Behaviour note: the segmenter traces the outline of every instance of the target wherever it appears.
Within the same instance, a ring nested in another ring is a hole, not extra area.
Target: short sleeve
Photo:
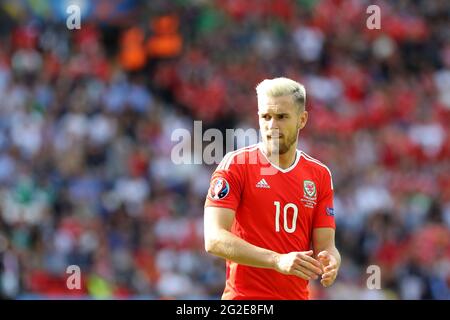
[[[332,180],[330,171],[328,169],[324,171],[322,181],[320,187],[320,193],[318,199],[318,203],[315,211],[313,223],[313,228],[329,227],[335,229],[335,216],[333,200],[334,194]]]
[[[205,207],[221,207],[236,210],[238,207],[240,202],[242,190],[242,175],[240,172],[238,164],[232,164],[224,165],[227,157],[225,156],[223,160],[212,175],[208,192],[205,202]]]

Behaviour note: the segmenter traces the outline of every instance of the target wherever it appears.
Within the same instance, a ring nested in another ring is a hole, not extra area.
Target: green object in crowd
[[[107,299],[112,297],[113,291],[113,287],[107,281],[100,277],[96,275],[91,275],[93,276],[90,276],[87,283],[87,287],[89,294],[95,298],[96,299]]]
[[[307,9],[311,9],[315,7],[316,6],[318,1],[316,0],[298,0],[296,1],[299,6]]]
[[[48,0],[27,0],[28,4],[32,10],[34,14],[35,14],[40,17],[49,17],[51,13],[50,8],[50,4]]]
[[[197,25],[197,31],[201,34],[209,33],[214,31],[224,24],[224,16],[221,12],[217,10],[212,7],[207,7],[202,10],[202,11],[198,20]]]
[[[21,204],[25,205],[29,204],[33,201],[35,190],[34,184],[31,180],[27,179],[23,179],[18,182],[18,183],[14,191],[14,197],[15,201]]]

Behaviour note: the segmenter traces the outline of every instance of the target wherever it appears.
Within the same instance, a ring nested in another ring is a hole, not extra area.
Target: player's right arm
[[[282,254],[260,247],[251,244],[230,232],[235,215],[235,211],[229,208],[215,207],[210,206],[205,208],[204,219],[204,228],[205,250],[209,253],[240,264],[255,267],[273,269],[281,273],[295,275],[306,280],[317,279],[322,272],[320,264],[317,260],[312,257],[313,251],[297,252],[293,252],[286,254]]]
[[[228,208],[214,207],[205,207],[204,222],[205,250],[209,253],[238,263],[255,267],[268,268],[275,268],[278,255],[276,252],[253,245],[231,233],[230,231],[234,218],[235,214],[234,210]]]

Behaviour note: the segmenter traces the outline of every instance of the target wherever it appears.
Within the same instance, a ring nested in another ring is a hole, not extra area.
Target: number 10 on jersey
[[[286,232],[291,233],[295,232],[297,223],[298,212],[298,208],[295,204],[291,203],[287,203],[283,208],[283,227]],[[281,209],[281,205],[279,201],[274,201],[274,204],[276,208],[275,221],[275,230],[276,232],[280,232],[280,221]],[[287,214],[291,211],[292,213],[292,217],[291,219],[287,216],[291,216],[291,214]],[[288,223],[289,221],[290,220],[290,228],[288,224]],[[293,210],[288,210],[291,209]]]

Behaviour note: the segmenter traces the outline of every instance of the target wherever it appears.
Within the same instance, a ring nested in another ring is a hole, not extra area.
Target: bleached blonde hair
[[[266,79],[259,83],[256,87],[257,97],[263,96],[278,97],[282,96],[291,95],[293,99],[294,104],[299,107],[299,111],[304,111],[306,103],[306,93],[305,89],[303,85],[295,81],[288,78],[282,77],[271,79]]]

